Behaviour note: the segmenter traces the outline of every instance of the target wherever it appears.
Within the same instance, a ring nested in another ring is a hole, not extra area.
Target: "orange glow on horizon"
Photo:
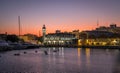
[[[48,24],[45,24],[46,28],[46,32],[47,34],[50,33],[55,33],[56,30],[61,30],[61,32],[72,32],[74,30],[79,30],[81,32],[82,31],[89,30],[93,30],[98,27],[103,25],[96,26],[98,25],[94,23],[89,23],[89,24],[87,23],[85,24],[79,23],[79,25],[77,24],[65,23],[67,24],[61,24],[55,25],[57,24],[50,24],[52,25]],[[38,36],[39,36],[39,30],[40,32],[40,36],[42,36],[42,26],[44,25],[33,25],[30,23],[26,23],[30,25],[22,25],[21,28],[21,35],[28,34],[26,33],[34,34]],[[6,28],[1,28],[0,31],[0,33],[4,33],[7,32],[9,34],[14,34],[18,35],[18,30],[19,32],[18,27],[17,25],[11,27],[9,26],[4,27]],[[106,25],[103,26],[106,26],[107,26],[108,28],[109,24]],[[88,25],[91,24],[94,24],[92,25]],[[117,24],[119,23],[115,23]],[[120,25],[116,25],[118,26]]]

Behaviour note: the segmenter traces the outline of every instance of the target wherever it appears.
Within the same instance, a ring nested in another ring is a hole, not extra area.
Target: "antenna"
[[[99,25],[99,20],[97,20],[97,28]]]
[[[39,29],[39,38],[41,36],[40,31]]]

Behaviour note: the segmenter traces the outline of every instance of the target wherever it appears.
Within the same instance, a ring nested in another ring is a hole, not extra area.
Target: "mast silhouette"
[[[19,37],[20,35],[20,30],[21,32],[20,27],[20,16],[18,16],[18,20],[19,28]]]
[[[97,20],[97,27],[99,27],[99,20]]]

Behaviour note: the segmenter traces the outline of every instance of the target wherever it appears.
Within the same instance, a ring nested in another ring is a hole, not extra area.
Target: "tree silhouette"
[[[19,40],[19,38],[15,35],[7,35],[7,41],[16,42],[20,41]]]

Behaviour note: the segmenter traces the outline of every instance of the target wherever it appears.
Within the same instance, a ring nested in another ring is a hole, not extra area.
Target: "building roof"
[[[56,37],[54,36],[58,37],[56,36],[63,37],[75,37],[75,35],[70,33],[50,33],[45,36],[51,37],[49,36],[53,36]]]

